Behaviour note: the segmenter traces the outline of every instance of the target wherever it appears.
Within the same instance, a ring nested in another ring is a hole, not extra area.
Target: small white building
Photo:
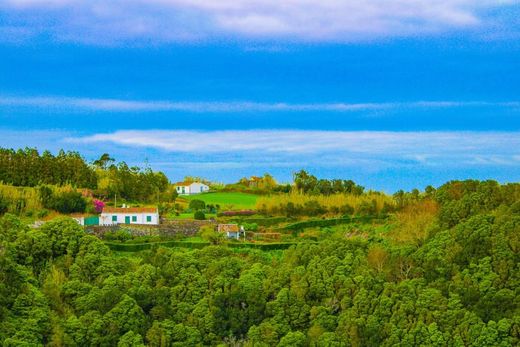
[[[102,212],[99,219],[99,225],[133,224],[148,225],[159,225],[159,216],[158,209],[153,207],[152,208],[142,207],[123,207],[119,208],[109,207],[105,207]]]
[[[80,225],[83,226],[92,226],[99,225],[99,216],[79,213],[74,213],[69,216],[73,219]]]
[[[245,236],[245,231],[243,227],[238,225],[239,224],[218,224],[217,229],[218,233],[225,233],[228,238],[239,239],[240,239],[241,234]]]
[[[209,191],[209,187],[205,184],[198,182],[180,182],[175,184],[175,188],[178,194],[181,195],[188,195],[204,193]]]

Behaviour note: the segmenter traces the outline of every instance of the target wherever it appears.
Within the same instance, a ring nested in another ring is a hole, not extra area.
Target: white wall
[[[184,194],[189,194],[190,189],[189,186],[177,186],[176,188],[177,192],[179,195]],[[183,189],[184,187],[184,191],[183,193]]]
[[[76,223],[77,221],[79,225],[84,226],[84,222],[85,218],[83,217],[72,217],[75,221],[76,219]]]
[[[205,192],[209,191],[209,187],[203,183],[195,182],[193,183],[192,183],[188,186],[177,186],[176,189],[178,194],[183,195],[199,194]],[[184,193],[182,190],[184,187]]]
[[[158,213],[148,213],[102,213],[99,220],[99,225],[106,225],[125,224],[125,217],[130,217],[130,224],[155,225],[159,225],[159,217]],[[112,221],[112,216],[117,216],[117,222]],[[146,216],[151,216],[151,221],[147,223]],[[132,218],[133,216],[137,217],[137,221],[133,221]]]
[[[210,188],[206,185],[201,183],[195,182],[191,184],[190,185],[190,193],[188,194],[198,194],[203,192],[207,192],[209,189]]]

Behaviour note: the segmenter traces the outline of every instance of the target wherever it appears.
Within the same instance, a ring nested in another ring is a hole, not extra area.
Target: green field
[[[206,193],[187,196],[182,196],[183,199],[190,200],[196,199],[203,200],[207,204],[212,204],[214,205],[219,204],[223,210],[230,210],[251,209],[255,208],[258,195],[244,193],[234,192],[218,192],[216,193]]]
[[[184,219],[182,220],[190,219],[194,219],[194,213],[180,213],[178,216],[172,213],[171,213],[167,215],[168,220],[169,219],[174,220]],[[214,217],[218,216],[214,213],[205,213],[206,220],[207,219],[212,218],[216,218]]]

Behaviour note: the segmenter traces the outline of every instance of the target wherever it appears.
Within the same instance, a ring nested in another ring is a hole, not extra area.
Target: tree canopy
[[[6,346],[35,345],[70,346],[188,346],[211,345],[284,346],[514,346],[520,345],[520,241],[519,184],[503,185],[490,181],[453,181],[429,193],[403,193],[401,197],[409,207],[413,200],[436,201],[439,209],[433,209],[433,222],[421,242],[395,242],[384,234],[372,237],[335,237],[316,243],[301,242],[284,251],[234,250],[221,244],[212,230],[204,230],[202,236],[216,244],[197,250],[156,247],[136,254],[115,254],[98,238],[88,234],[71,219],[56,219],[36,229],[27,228],[16,216],[8,214],[0,219],[0,342]]]

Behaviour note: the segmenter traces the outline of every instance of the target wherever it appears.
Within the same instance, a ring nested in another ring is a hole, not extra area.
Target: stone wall
[[[210,225],[216,228],[217,224],[215,221],[209,220],[171,220],[164,222],[158,226],[159,234],[167,236],[181,234],[187,236],[193,236],[199,231],[201,227],[206,225]]]
[[[198,233],[200,228],[205,225],[210,225],[216,228],[217,222],[210,220],[167,220],[169,221],[164,221],[159,225],[124,225],[124,224],[112,226],[90,226],[85,229],[97,236],[102,237],[105,232],[116,231],[122,228],[129,231],[134,236],[153,236],[157,235],[164,236],[174,236],[178,235],[193,236]]]

